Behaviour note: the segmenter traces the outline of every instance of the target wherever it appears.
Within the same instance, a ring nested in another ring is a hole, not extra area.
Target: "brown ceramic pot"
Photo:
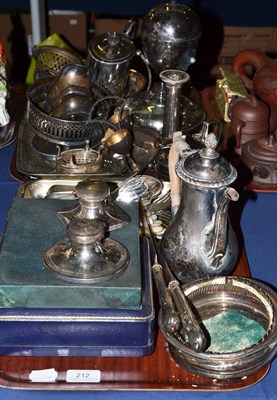
[[[267,56],[263,52],[256,50],[245,50],[238,53],[234,59],[232,65],[232,72],[240,75],[243,80],[245,85],[249,90],[254,92],[260,99],[264,101],[271,106],[277,108],[277,60],[274,60]],[[253,80],[246,76],[245,69],[246,65],[252,65],[256,71],[254,75]]]
[[[229,111],[229,116],[231,120],[229,127],[229,136],[234,139],[235,148],[234,149],[237,154],[241,154],[241,148],[243,144],[250,140],[261,138],[268,135],[269,123],[269,108],[264,102],[259,100],[253,95],[249,95],[244,98],[233,98],[230,104]]]
[[[232,64],[232,72],[240,76],[242,79],[246,87],[250,92],[255,94],[260,99],[267,103],[270,107],[270,131],[273,135],[277,127],[277,59],[272,59],[262,52],[258,50],[243,50],[236,55]],[[255,71],[253,79],[249,78],[246,74],[246,66],[249,65],[253,67]]]
[[[251,173],[251,183],[252,183],[261,187],[277,188],[277,135],[271,135],[266,138],[252,140],[246,143],[242,147],[242,154],[241,158],[243,162],[248,168]]]

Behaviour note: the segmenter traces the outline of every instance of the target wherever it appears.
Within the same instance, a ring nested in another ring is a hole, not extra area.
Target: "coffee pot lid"
[[[127,35],[114,32],[112,33],[105,33],[101,35],[96,36],[92,41],[89,46],[88,50],[91,56],[99,61],[106,62],[119,62],[131,59],[134,55],[136,51],[136,48],[134,44]]]
[[[227,186],[233,182],[237,177],[237,172],[235,168],[215,150],[218,143],[218,141],[215,134],[211,133],[207,135],[205,142],[205,148],[196,151],[190,152],[181,159],[176,165],[176,173],[183,181],[193,186],[203,187],[218,188]]]

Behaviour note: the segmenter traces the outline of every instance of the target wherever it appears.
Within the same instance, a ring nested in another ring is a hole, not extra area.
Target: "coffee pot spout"
[[[228,187],[224,192],[218,204],[218,207],[215,215],[214,224],[210,232],[206,236],[205,246],[206,250],[205,252],[209,261],[209,268],[215,270],[217,269],[221,259],[223,258],[226,252],[227,240],[228,232],[228,209],[230,201],[236,201],[239,199],[239,195],[237,191],[232,187]]]

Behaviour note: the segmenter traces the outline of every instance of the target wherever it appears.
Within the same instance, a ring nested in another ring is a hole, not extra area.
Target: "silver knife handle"
[[[159,264],[153,264],[152,268],[154,279],[158,293],[159,302],[161,310],[162,318],[163,323],[167,331],[167,332],[171,333],[175,332],[179,329],[180,325],[180,318],[176,312],[174,304],[172,298],[168,289],[166,285],[163,273],[163,267]]]
[[[205,349],[207,344],[206,337],[197,320],[186,298],[179,285],[178,281],[174,280],[169,283],[169,290],[170,292],[183,326],[180,332],[183,337],[187,336],[191,348],[197,352],[201,352]]]

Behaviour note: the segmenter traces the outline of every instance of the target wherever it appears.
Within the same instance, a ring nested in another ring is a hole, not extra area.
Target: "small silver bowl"
[[[204,279],[196,281],[189,285],[183,287],[184,292],[194,308],[200,322],[206,330],[204,322],[223,313],[233,312],[239,314],[244,318],[259,325],[262,329],[263,335],[255,342],[249,344],[248,331],[244,330],[242,343],[248,343],[238,350],[237,343],[227,351],[209,351],[209,347],[203,352],[197,353],[181,340],[177,333],[173,334],[167,332],[162,323],[161,314],[159,320],[160,328],[168,344],[169,352],[176,363],[181,367],[197,375],[209,378],[223,380],[240,380],[258,371],[272,361],[276,355],[277,349],[277,328],[276,324],[277,312],[277,294],[268,286],[254,279],[238,277],[220,277],[212,279]],[[229,326],[223,333],[230,337],[235,337],[233,327]],[[209,330],[205,331],[209,337]]]

